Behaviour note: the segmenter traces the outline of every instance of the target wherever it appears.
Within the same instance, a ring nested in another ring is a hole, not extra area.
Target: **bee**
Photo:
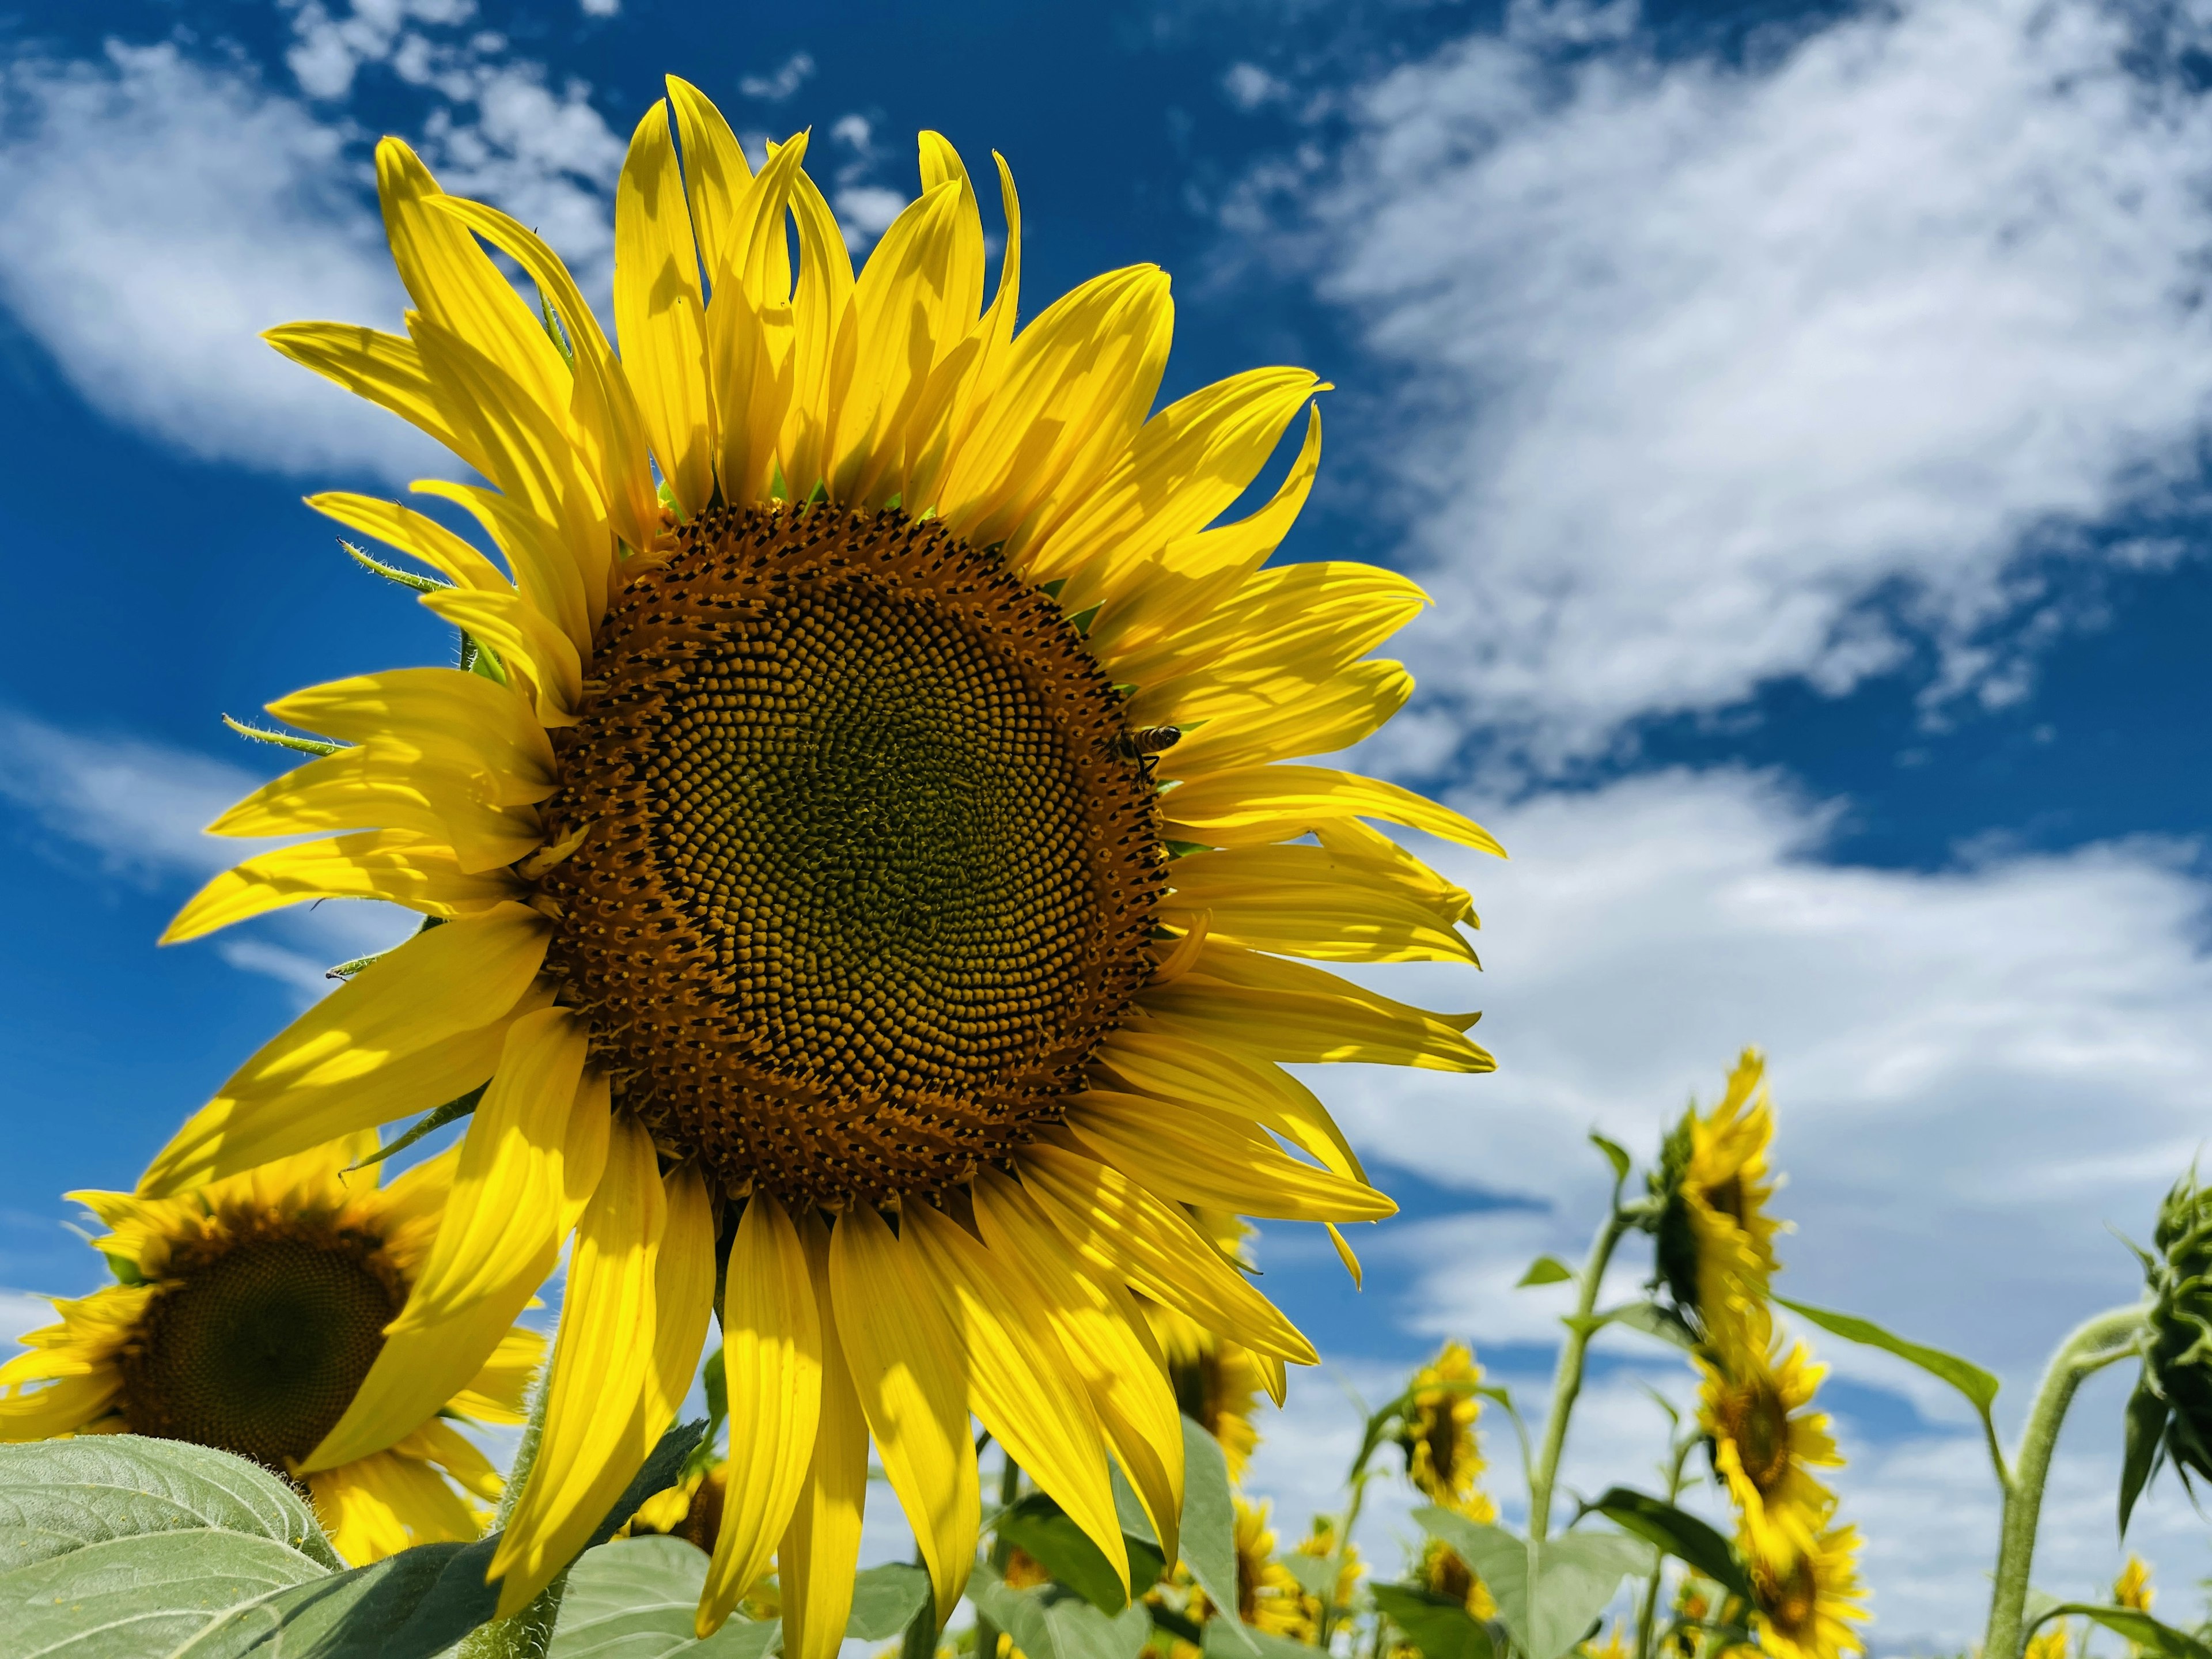
[[[1174,746],[1182,735],[1181,728],[1174,726],[1152,726],[1133,729],[1120,740],[1123,752],[1139,762],[1145,782],[1152,783],[1158,757]]]

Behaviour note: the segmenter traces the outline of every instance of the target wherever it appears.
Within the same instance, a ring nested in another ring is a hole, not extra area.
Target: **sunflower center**
[[[1790,1426],[1787,1407],[1771,1385],[1761,1380],[1743,1389],[1735,1399],[1729,1429],[1737,1444],[1745,1477],[1762,1493],[1771,1491],[1787,1473],[1790,1447]]]
[[[1800,1556],[1778,1579],[1766,1579],[1760,1584],[1762,1611],[1781,1633],[1794,1638],[1806,1634],[1812,1626],[1820,1587],[1811,1563]]]
[[[404,1304],[404,1288],[373,1237],[296,1221],[247,1224],[225,1237],[177,1249],[166,1279],[120,1356],[123,1415],[133,1431],[216,1447],[249,1457],[280,1473],[313,1449],[341,1418],[384,1345],[384,1328]]]
[[[1153,799],[1115,692],[1053,600],[933,523],[819,508],[708,512],[684,530],[678,550],[617,596],[594,644],[595,690],[574,728],[558,735],[562,787],[546,807],[550,836],[588,835],[542,884],[564,912],[549,962],[568,980],[565,1000],[588,1011],[619,1094],[671,1152],[696,1155],[733,1194],[760,1183],[788,1201],[842,1206],[940,1192],[1034,1136],[1144,982],[1164,861]]]

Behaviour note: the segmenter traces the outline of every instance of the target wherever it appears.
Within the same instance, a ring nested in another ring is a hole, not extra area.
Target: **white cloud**
[[[1497,1211],[1386,1225],[1361,1240],[1373,1297],[1412,1286],[1402,1316],[1410,1330],[1494,1345],[1543,1340],[1559,1293],[1510,1288],[1539,1250],[1578,1259],[1608,1177],[1583,1137],[1595,1126],[1648,1159],[1662,1127],[1693,1092],[1710,1102],[1741,1044],[1767,1049],[1778,1111],[1787,1295],[1852,1311],[1985,1364],[2005,1377],[2000,1419],[2016,1426],[2046,1352],[2082,1316],[2135,1297],[2141,1276],[2110,1226],[2146,1238],[2159,1197],[2196,1154],[2204,1133],[2202,1079],[2212,1068],[2212,963],[2203,950],[2211,887],[2175,845],[2137,841],[2058,855],[1996,857],[1936,873],[1839,866],[1820,861],[1836,814],[1765,775],[1669,772],[1484,814],[1515,856],[1509,864],[1445,849],[1437,858],[1472,889],[1483,919],[1484,980],[1455,970],[1374,970],[1375,983],[1433,1006],[1486,1008],[1478,1033],[1498,1056],[1498,1073],[1472,1079],[1358,1068],[1311,1068],[1365,1153],[1437,1182],[1558,1201],[1551,1212]],[[1860,1444],[1864,1466],[1848,1482],[1853,1506],[1875,1540],[1873,1577],[1890,1635],[1971,1636],[1990,1543],[1984,1470],[1964,1403],[1902,1363],[1819,1336],[1816,1349],[1839,1373],[1902,1395],[1957,1437]],[[2110,1570],[2118,1403],[2109,1389],[2081,1405],[2038,1582],[2076,1589]],[[2201,1570],[2204,1543],[2174,1491],[2142,1540],[2173,1580]],[[1595,1403],[1584,1419],[1595,1437],[1625,1431]],[[1641,1339],[1607,1337],[1613,1355],[1660,1352]],[[1588,1466],[1588,1479],[1641,1472],[1644,1453],[1628,1468]],[[1269,1236],[1267,1265],[1303,1272]],[[1648,1258],[1633,1256],[1614,1293],[1623,1293]],[[1325,1380],[1301,1387],[1333,1409]]]
[[[747,75],[739,81],[740,91],[748,98],[769,101],[780,101],[792,97],[815,72],[817,66],[809,52],[802,51],[793,53],[772,75],[765,76]]]
[[[354,0],[344,16],[336,17],[318,0],[279,0],[293,15],[294,43],[285,58],[302,90],[313,99],[341,100],[351,91],[356,74],[363,64],[385,62],[405,45],[409,58],[420,61],[428,45],[425,37],[408,32],[410,23],[453,27],[474,16],[474,0]]]
[[[2186,73],[2187,25],[2104,0],[1927,0],[1851,11],[1778,55],[1657,59],[1623,6],[1518,4],[1505,35],[1475,36],[1367,86],[1354,100],[1358,136],[1327,184],[1310,157],[1258,175],[1231,217],[1241,230],[1271,189],[1312,196],[1324,291],[1358,311],[1371,347],[1407,365],[1406,427],[1388,435],[1417,517],[1413,557],[1431,567],[1441,608],[1415,643],[1426,683],[1554,759],[1601,750],[1637,715],[1724,708],[1779,676],[1838,693],[1931,638],[1947,659],[1936,690],[2014,696],[2050,596],[2040,560],[2087,556],[2082,527],[2193,491],[2212,362],[2212,316],[2200,302],[2212,104]]]
[[[1290,90],[1286,84],[1262,67],[1249,62],[1234,63],[1222,77],[1223,90],[1236,108],[1248,113],[1286,97]]]
[[[586,16],[605,18],[619,15],[622,0],[579,0],[580,11]]]

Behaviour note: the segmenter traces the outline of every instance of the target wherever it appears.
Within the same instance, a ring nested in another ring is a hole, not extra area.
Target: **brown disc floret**
[[[932,522],[819,507],[711,511],[679,532],[678,550],[616,597],[594,641],[593,681],[577,726],[555,733],[562,787],[546,806],[549,839],[584,838],[542,881],[562,915],[548,965],[564,978],[563,1000],[586,1011],[617,1094],[672,1152],[696,1155],[732,1194],[759,1183],[789,1201],[842,1206],[943,1191],[1035,1135],[1144,982],[1164,863],[1152,798],[1114,689],[1053,599]]]

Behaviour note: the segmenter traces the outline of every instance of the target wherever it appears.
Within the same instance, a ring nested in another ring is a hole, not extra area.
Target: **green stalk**
[[[1020,1498],[1021,1472],[1011,1454],[1002,1449],[1003,1462],[1000,1483],[999,1504],[1001,1514]],[[999,1628],[977,1607],[975,1620],[973,1659],[996,1659]],[[993,1567],[1002,1574],[1011,1559],[1012,1544],[994,1533],[990,1560]]]
[[[471,1632],[455,1649],[457,1659],[544,1659],[550,1649],[568,1575],[564,1568],[519,1613],[506,1620],[494,1620]],[[533,1382],[523,1431],[495,1512],[491,1532],[502,1531],[508,1523],[538,1450],[543,1434],[550,1388],[550,1358]]]
[[[1583,1382],[1586,1350],[1599,1324],[1594,1315],[1601,1280],[1620,1237],[1638,1222],[1638,1213],[1619,1205],[1620,1182],[1616,1182],[1614,1198],[1608,1214],[1599,1228],[1579,1278],[1577,1312],[1566,1321],[1567,1334],[1555,1370],[1554,1386],[1541,1449],[1530,1486],[1528,1537],[1532,1546],[1547,1536],[1554,1484],[1571,1413]]]
[[[2012,1463],[2012,1479],[2005,1494],[1990,1617],[1982,1652],[1985,1659],[2019,1659],[2023,1645],[2024,1613],[2045,1484],[2063,1418],[2082,1379],[2136,1350],[2145,1325],[2145,1307],[2136,1304],[2101,1313],[2079,1327],[2054,1352],[2033,1402]]]
[[[1638,1659],[1652,1659],[1656,1623],[1656,1606],[1662,1586],[1664,1555],[1656,1558],[1639,1605],[1636,1652]],[[1687,1458],[1698,1442],[1698,1436],[1685,1436],[1675,1443],[1668,1472],[1667,1501],[1671,1504],[1679,1503]]]

